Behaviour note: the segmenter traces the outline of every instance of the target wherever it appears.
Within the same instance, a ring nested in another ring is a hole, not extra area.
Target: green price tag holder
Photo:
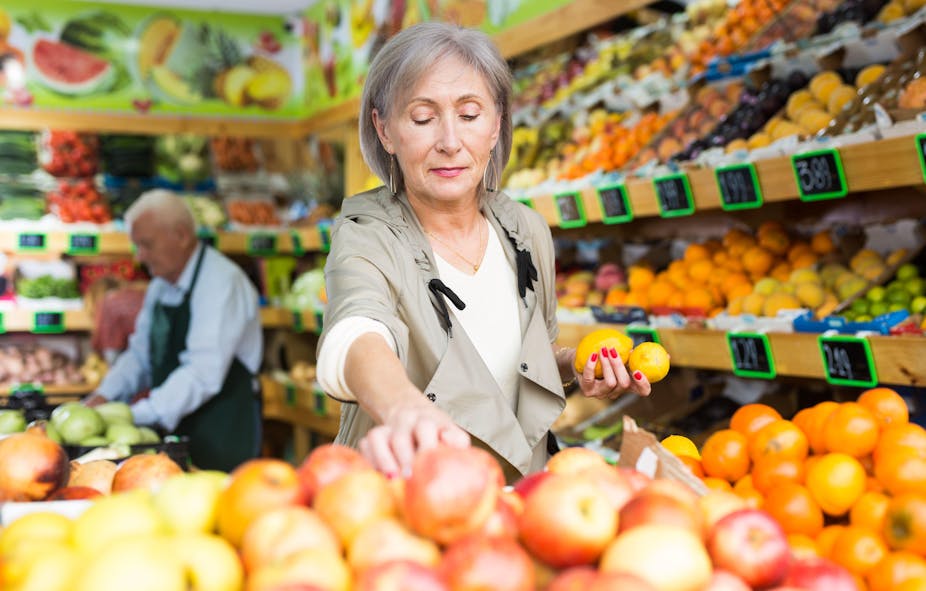
[[[587,223],[587,218],[582,197],[580,192],[570,192],[560,193],[554,196],[554,203],[556,207],[559,223],[559,227],[563,229],[570,229],[584,227]]]
[[[625,184],[617,183],[596,188],[596,193],[601,213],[602,222],[607,225],[612,225],[630,222],[633,218],[633,212],[626,188]]]
[[[293,331],[297,333],[302,333],[306,331],[305,326],[303,320],[303,316],[302,312],[298,310],[292,311],[293,323]]]
[[[21,396],[31,394],[37,394],[43,397],[45,392],[43,385],[39,383],[31,383],[27,382],[25,383],[18,383],[11,386],[10,391],[10,396]]]
[[[252,255],[261,256],[273,255],[277,254],[277,236],[274,234],[258,233],[260,234],[253,234],[248,237],[248,253]]]
[[[5,334],[6,332],[4,320],[4,316],[2,312],[0,312],[0,334]]]
[[[326,223],[320,223],[317,227],[319,233],[321,246],[321,251],[324,253],[329,253],[331,245],[330,229],[330,225]]]
[[[327,395],[319,389],[315,388],[313,391],[313,410],[317,415],[324,416],[328,416],[327,399]]]
[[[633,341],[635,346],[644,342],[652,342],[660,344],[660,339],[657,331],[654,329],[646,327],[634,327],[628,326],[626,331]]]
[[[792,167],[801,201],[814,201],[839,198],[845,197],[848,193],[848,187],[843,166],[839,152],[835,149],[826,149],[796,154],[791,156]],[[810,188],[806,187],[802,181],[802,174],[808,175],[811,182],[820,181],[819,186]],[[811,163],[822,163],[813,168]]]
[[[720,167],[715,170],[715,177],[721,197],[721,208],[726,211],[735,211],[762,207],[764,201],[756,169],[754,163],[744,163]],[[745,192],[745,199],[730,199],[729,192],[722,182],[722,177],[743,177],[739,175],[748,175],[749,179],[743,188]]]
[[[219,248],[219,239],[218,234],[210,230],[202,229],[197,232],[197,238],[202,242],[218,250]]]
[[[922,133],[915,137],[917,153],[923,175],[924,181],[926,183],[926,133]]]
[[[290,383],[284,383],[284,401],[286,405],[290,407],[294,407],[296,403],[296,388],[294,384]]]
[[[676,173],[653,178],[652,182],[661,217],[667,218],[688,216],[693,214],[695,210],[693,195],[687,174],[681,173]],[[659,188],[664,187],[669,183],[674,184],[674,190],[680,194],[674,196],[674,200],[684,199],[684,203],[668,203],[669,195],[665,195]]]
[[[290,234],[291,241],[293,254],[296,256],[303,256],[305,253],[301,240],[301,237],[299,233],[293,230]]]
[[[534,209],[534,205],[532,200],[529,198],[525,197],[521,197],[519,198],[515,198],[515,200],[530,208]]]
[[[733,373],[738,376],[750,378],[773,379],[777,375],[773,356],[767,335],[761,333],[741,332],[730,332],[725,335],[730,354]]]
[[[315,311],[314,314],[315,321],[314,332],[316,334],[321,334],[323,327],[323,323],[324,313],[321,311]]]
[[[51,312],[42,312],[41,311],[33,313],[33,323],[32,332],[35,334],[60,334],[65,332],[64,312],[59,311]]]
[[[95,255],[99,253],[99,235],[92,233],[75,233],[68,236],[68,248],[67,253],[73,255]]]
[[[22,232],[17,234],[16,243],[17,251],[30,253],[45,252],[48,247],[48,237],[45,233],[35,232]]]
[[[818,341],[827,382],[834,385],[868,388],[875,387],[878,383],[876,367],[868,338],[843,335],[819,335]]]

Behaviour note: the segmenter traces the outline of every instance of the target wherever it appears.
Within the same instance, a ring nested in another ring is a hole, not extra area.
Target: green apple
[[[109,442],[116,443],[121,443],[129,445],[135,445],[142,442],[142,436],[138,428],[130,423],[111,423],[107,429],[105,437]]]
[[[81,551],[90,554],[98,552],[115,541],[134,536],[155,536],[166,532],[167,528],[163,518],[154,507],[151,494],[143,490],[136,490],[101,498],[93,503],[73,524],[72,539],[76,548]]]
[[[879,316],[888,312],[889,306],[888,302],[877,302],[872,304],[869,308],[869,314],[873,317]]]
[[[906,305],[910,302],[912,295],[904,289],[897,290],[893,290],[889,289],[887,296],[887,303],[897,303]]]
[[[88,560],[81,570],[73,591],[188,591],[185,568],[173,547],[173,540],[165,535],[142,535],[131,536],[110,544],[103,551],[86,554]]]
[[[860,314],[853,320],[856,322],[868,322],[874,319],[868,314]]]
[[[888,311],[891,312],[899,311],[908,309],[908,305],[907,304],[899,303],[891,303],[889,306]]]
[[[867,314],[869,307],[869,303],[867,299],[863,298],[858,298],[852,302],[851,306],[851,310],[857,314]]]
[[[904,286],[909,293],[914,296],[918,296],[926,294],[926,279],[918,277],[905,280]]]
[[[156,444],[161,442],[160,436],[151,428],[146,426],[142,426],[138,428],[141,435],[142,439],[141,443],[148,444]]]
[[[26,427],[26,419],[23,411],[18,409],[5,409],[0,411],[0,435],[5,435],[23,432]]]
[[[215,531],[218,499],[224,484],[220,485],[215,477],[204,473],[183,473],[169,478],[154,497],[154,505],[165,521],[170,531],[177,533],[210,533]]]
[[[909,279],[919,276],[917,265],[911,263],[907,263],[900,266],[896,273],[896,278],[903,281]]]
[[[869,301],[874,302],[879,302],[884,300],[886,295],[886,291],[883,287],[879,286],[875,286],[868,290],[866,296]]]
[[[111,401],[98,405],[95,409],[105,421],[107,425],[122,424],[132,425],[134,422],[132,413],[129,405],[123,402],[117,401]]]
[[[926,296],[916,296],[911,302],[910,307],[910,311],[915,314],[922,314],[926,309]]]
[[[244,575],[241,562],[235,550],[228,541],[216,535],[197,533],[189,533],[172,536],[171,545],[185,568],[190,591],[238,591],[242,588]]]
[[[83,447],[94,447],[105,446],[109,444],[111,441],[104,436],[100,435],[94,435],[81,440],[76,444]]]
[[[50,417],[52,425],[56,428],[64,442],[68,444],[78,444],[83,440],[93,436],[102,435],[105,429],[106,425],[102,417],[95,410],[77,402],[68,402],[54,409]]]

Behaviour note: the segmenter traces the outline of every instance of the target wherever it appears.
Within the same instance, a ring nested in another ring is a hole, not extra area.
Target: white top
[[[174,431],[182,418],[194,411],[219,392],[232,362],[236,358],[251,372],[256,374],[261,362],[263,344],[257,293],[247,276],[236,264],[212,248],[206,248],[196,285],[190,300],[190,323],[184,352],[179,355],[180,366],[174,370],[160,387],[152,389],[149,397],[132,405],[133,418],[137,424],[148,425],[159,424],[169,431]],[[149,337],[152,311],[156,301],[171,306],[180,305],[192,281],[196,261],[203,246],[199,245],[184,268],[177,283],[172,284],[162,278],[154,278],[149,285],[126,351],[122,353],[107,374],[97,391],[108,400],[126,400],[151,386],[149,350]]]
[[[444,284],[457,294],[466,306],[461,312],[448,302],[448,307],[457,323],[462,327],[508,399],[515,400],[518,392],[518,362],[521,351],[521,333],[515,272],[505,255],[501,239],[486,219],[489,239],[481,266],[473,276],[459,270],[435,253],[439,274]],[[323,390],[336,398],[356,398],[345,383],[344,370],[348,349],[360,335],[370,332],[380,333],[395,352],[396,346],[390,332],[382,323],[368,318],[355,316],[343,319],[330,329],[318,357],[316,377]]]

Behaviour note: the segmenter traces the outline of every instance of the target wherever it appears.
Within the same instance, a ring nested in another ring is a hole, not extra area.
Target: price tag
[[[294,385],[290,383],[284,383],[284,400],[286,405],[291,407],[296,405],[296,389]]]
[[[775,366],[768,339],[766,335],[757,333],[731,333],[726,334],[731,357],[734,374],[742,377],[772,379],[776,376]]]
[[[42,233],[20,233],[17,238],[17,244],[18,250],[31,252],[42,251],[46,249],[47,242],[46,235]]]
[[[33,328],[32,332],[38,334],[59,334],[65,332],[64,319],[64,312],[56,311],[58,312],[35,312],[33,319]]]
[[[317,415],[325,416],[328,414],[327,409],[327,395],[319,389],[313,389],[313,395],[314,401],[313,410]]]
[[[273,234],[252,234],[249,238],[248,252],[252,255],[272,255],[277,253],[277,237]]]
[[[869,342],[864,338],[849,336],[827,336],[821,335],[818,339],[823,361],[826,378],[829,383],[836,385],[854,386],[870,388],[877,385],[877,374]]]
[[[587,224],[587,220],[581,195],[578,191],[554,195],[554,201],[557,209],[559,220],[559,228],[568,229],[582,227]]]
[[[649,342],[660,343],[659,337],[657,331],[651,328],[637,327],[627,327],[627,335],[630,336],[633,342],[633,346],[635,347],[642,343]]]
[[[68,242],[68,254],[97,254],[99,251],[99,237],[95,234],[85,234],[80,233],[76,234],[70,234]]]
[[[653,181],[661,216],[665,218],[692,215],[695,209],[689,181],[687,175],[680,173],[655,178]]]
[[[42,384],[38,383],[20,383],[13,385],[10,389],[10,396],[23,397],[32,395],[36,395],[40,396],[44,395],[44,388]]]
[[[629,222],[633,217],[632,211],[625,186],[620,184],[597,188],[597,194],[601,211],[602,220],[604,224],[616,224]]]
[[[301,311],[292,311],[293,319],[293,328],[294,332],[300,333],[305,332],[305,328]]]
[[[534,207],[533,201],[529,198],[525,197],[520,197],[515,200],[523,204],[528,207],[533,209]]]
[[[752,163],[746,163],[717,168],[715,174],[721,198],[721,208],[727,211],[757,208],[764,204],[755,167]]]
[[[321,250],[324,254],[330,252],[331,239],[330,236],[330,229],[329,225],[325,224],[320,224],[318,228],[321,244]]]
[[[305,252],[301,242],[301,237],[298,232],[293,231],[290,235],[292,246],[293,253],[297,256],[303,256]]]
[[[792,164],[801,200],[806,201],[812,201],[844,197],[849,193],[839,152],[833,148],[791,156]]]
[[[3,313],[0,313],[0,334],[4,334],[6,332]]]
[[[317,334],[321,334],[323,326],[323,312],[319,311],[315,311],[314,315],[315,319],[315,323],[314,332]]]
[[[207,230],[203,230],[198,233],[199,240],[204,244],[212,247],[218,250],[218,236],[213,232]]]
[[[916,144],[917,152],[922,171],[923,173],[924,181],[926,181],[926,133],[916,135]]]

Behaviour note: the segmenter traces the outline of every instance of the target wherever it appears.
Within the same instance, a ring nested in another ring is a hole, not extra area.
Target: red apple
[[[379,472],[371,468],[351,470],[316,490],[312,505],[318,514],[338,536],[345,547],[349,547],[357,534],[364,525],[384,517],[390,517],[396,515],[395,496],[387,479]]]
[[[444,545],[449,544],[481,528],[495,509],[500,492],[504,484],[504,475],[496,460],[487,452],[476,447],[462,448],[439,446],[418,453],[414,461],[411,475],[406,482],[405,489],[403,514],[411,529]]]
[[[519,518],[511,504],[500,495],[495,508],[483,525],[473,533],[479,533],[488,537],[505,537],[513,539],[517,539],[519,531],[518,524]]]
[[[555,454],[546,462],[546,469],[550,472],[560,474],[573,474],[588,467],[593,466],[608,465],[605,459],[599,454],[593,450],[582,447],[566,447]]]
[[[367,569],[386,562],[401,561],[414,562],[431,567],[436,566],[440,560],[440,549],[433,541],[419,536],[408,530],[405,525],[395,518],[384,518],[365,525],[358,533],[348,551],[348,563],[355,573],[361,573]]]
[[[47,500],[51,501],[60,500],[68,500],[91,499],[97,497],[104,496],[101,492],[94,488],[83,486],[69,486],[60,488],[50,495]]]
[[[619,514],[618,524],[620,533],[636,527],[648,524],[660,524],[671,525],[687,529],[699,537],[703,536],[702,518],[699,511],[688,506],[676,498],[657,493],[649,493],[643,491],[624,505]]]
[[[592,584],[599,575],[598,570],[591,566],[584,565],[568,568],[563,570],[557,574],[547,587],[545,591],[588,591]]]
[[[588,588],[584,591],[658,591],[654,586],[635,575],[627,573],[609,572],[611,573],[599,573]]]
[[[565,475],[556,474],[539,485],[526,501],[520,524],[521,541],[535,556],[553,567],[560,568],[594,563],[617,532],[617,514],[611,503],[601,492],[600,488],[589,480],[573,474]]]
[[[528,474],[521,478],[513,485],[513,489],[522,499],[526,499],[536,488],[537,486],[547,478],[552,475],[552,473],[544,470]]]
[[[375,566],[365,571],[358,577],[356,591],[449,591],[449,588],[436,570],[414,562],[406,561],[393,561]]]
[[[609,465],[593,466],[581,470],[578,474],[583,477],[587,478],[599,486],[606,498],[609,500],[616,511],[620,511],[623,506],[632,498],[635,493],[628,480],[615,468]]]
[[[184,473],[182,468],[163,451],[156,454],[140,454],[131,456],[119,464],[112,481],[112,492],[117,493],[137,489],[145,489],[156,493],[171,476]]]
[[[627,573],[640,578],[659,591],[702,591],[711,578],[712,568],[710,558],[700,538],[687,529],[668,525],[651,524],[633,528],[617,536],[604,552],[599,567],[604,573]]]
[[[445,552],[440,567],[440,572],[452,591],[481,591],[489,588],[495,591],[535,591],[534,566],[530,557],[516,541],[505,538],[493,538],[471,535],[449,546]]]
[[[675,498],[684,504],[694,509],[697,505],[699,497],[695,492],[682,482],[668,479],[659,478],[651,481],[639,494],[660,494]]]
[[[704,525],[704,530],[709,533],[718,520],[735,511],[747,508],[747,503],[743,498],[733,492],[721,490],[709,490],[698,499],[698,504]]]
[[[628,482],[633,492],[638,492],[647,486],[652,480],[649,476],[633,468],[618,465],[617,470]]]
[[[311,504],[318,489],[350,471],[373,468],[356,450],[342,445],[326,444],[314,449],[305,459],[296,471],[307,503]]]
[[[825,558],[817,557],[805,557],[794,560],[784,582],[785,586],[797,587],[806,591],[859,591],[855,580],[849,572],[839,565]]]
[[[726,570],[720,569],[714,569],[711,579],[704,591],[751,591],[751,588],[738,576]]]
[[[301,506],[284,506],[268,510],[257,516],[247,528],[244,534],[240,550],[241,559],[246,572],[252,572],[262,566],[282,560],[288,556],[306,548],[323,548],[340,555],[342,549],[341,543],[335,533],[314,510]]]
[[[707,545],[708,551],[716,567],[728,570],[740,577],[751,587],[767,587],[781,583],[787,575],[791,559],[791,555],[786,536],[780,525],[766,512],[754,509],[743,509],[729,514],[717,522],[709,534]]]

